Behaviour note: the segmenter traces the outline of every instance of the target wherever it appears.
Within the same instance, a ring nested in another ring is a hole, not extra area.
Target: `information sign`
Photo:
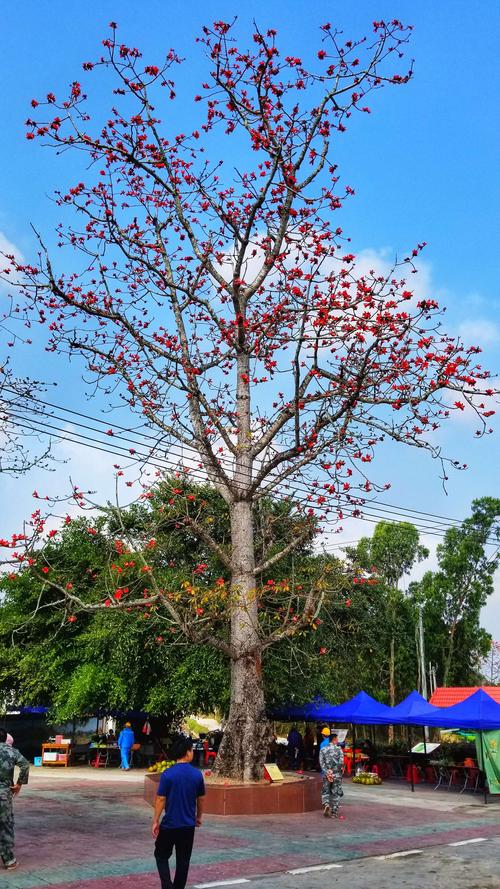
[[[264,772],[265,777],[269,779],[272,783],[283,781],[284,777],[278,766],[274,764],[269,763],[265,765]]]

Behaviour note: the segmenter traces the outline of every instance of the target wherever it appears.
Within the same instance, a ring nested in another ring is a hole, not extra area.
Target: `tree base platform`
[[[321,776],[303,776],[303,777],[281,783],[257,784],[216,784],[207,782],[204,809],[204,813],[225,816],[283,814],[297,814],[321,809]],[[146,774],[144,786],[144,800],[153,807],[160,778],[159,774]]]

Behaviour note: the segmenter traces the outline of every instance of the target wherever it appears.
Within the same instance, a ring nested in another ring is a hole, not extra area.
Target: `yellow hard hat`
[[[328,727],[324,727],[321,731],[321,734],[324,736],[330,736],[330,730]]]
[[[124,726],[125,727],[131,728],[131,724],[130,722],[126,722]]]

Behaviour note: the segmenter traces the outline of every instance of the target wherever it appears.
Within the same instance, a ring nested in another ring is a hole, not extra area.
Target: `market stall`
[[[479,769],[483,772],[485,802],[488,792],[500,794],[500,704],[480,688],[460,703],[447,707],[437,707],[427,702],[418,692],[414,691],[395,707],[389,707],[377,701],[362,691],[349,701],[339,705],[334,705],[318,697],[306,705],[291,705],[271,712],[272,718],[277,711],[282,719],[287,717],[295,720],[348,724],[352,725],[353,747],[352,771],[356,770],[357,757],[355,725],[405,725],[409,727],[409,741],[407,754],[400,754],[399,758],[409,764],[409,779],[414,790],[415,778],[414,755],[417,751],[426,755],[437,745],[429,745],[428,751],[424,734],[423,744],[414,747],[411,740],[411,727],[429,727],[472,730],[476,732],[477,764],[473,761],[454,764],[449,774],[435,770],[437,787],[444,785],[450,787],[456,774],[462,770],[457,780],[464,790],[470,787],[477,790]],[[392,759],[397,759],[398,755],[394,753]],[[404,769],[400,766],[401,775]]]

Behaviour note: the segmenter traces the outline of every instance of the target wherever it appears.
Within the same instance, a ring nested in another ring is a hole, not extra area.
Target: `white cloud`
[[[460,336],[464,341],[466,345],[489,346],[500,342],[500,326],[492,321],[486,319],[468,320],[463,321],[459,326],[458,331]]]
[[[354,270],[356,277],[369,276],[372,271],[378,276],[387,277],[391,272],[396,258],[393,249],[385,246],[384,248],[366,248],[360,251],[356,255]],[[395,279],[405,278],[408,290],[414,292],[414,297],[418,300],[431,297],[439,299],[440,294],[438,294],[432,280],[432,269],[429,263],[419,257],[417,266],[418,270],[416,274],[413,273],[409,264],[397,268],[394,274]]]
[[[13,272],[9,275],[5,274],[4,269],[9,267],[9,261],[3,257],[13,255],[17,262],[24,263],[24,257],[19,247],[8,239],[4,233],[0,230],[0,294],[8,293],[10,286],[16,284],[16,279],[19,280],[17,273]]]
[[[69,514],[73,516],[80,514],[80,510],[74,501],[59,504],[52,509],[46,500],[33,498],[33,491],[37,490],[40,499],[46,496],[62,498],[71,494],[71,483],[77,485],[81,491],[96,491],[92,499],[99,504],[115,498],[115,483],[113,465],[118,460],[112,455],[107,455],[67,441],[54,441],[52,454],[58,462],[52,464],[53,472],[36,467],[19,478],[0,475],[0,499],[4,505],[0,519],[0,536],[9,537],[14,532],[18,532],[24,521],[28,519],[35,509],[40,508],[43,514],[46,508],[58,515]],[[47,530],[53,527],[58,527],[59,521],[54,517],[47,525]],[[71,433],[71,426],[64,431]]]
[[[23,255],[21,251],[14,243],[10,241],[4,233],[0,230],[0,254],[14,255],[18,260],[23,261],[24,259]]]

